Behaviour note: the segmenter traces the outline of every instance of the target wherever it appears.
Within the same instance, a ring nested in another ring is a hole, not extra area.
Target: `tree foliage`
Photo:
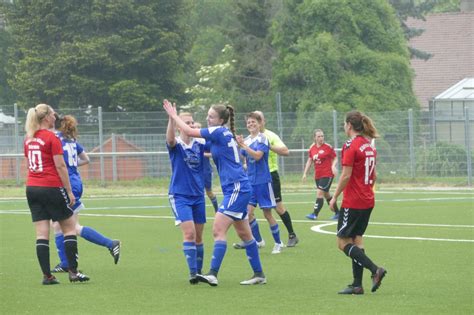
[[[90,0],[79,1],[69,0],[48,0],[38,1],[16,0],[7,9],[7,21],[14,38],[10,62],[12,66],[9,83],[18,94],[20,105],[29,106],[39,102],[46,102],[57,107],[82,107],[90,104],[94,106],[103,106],[105,110],[115,110],[119,108],[126,110],[150,110],[158,108],[161,98],[166,97],[178,99],[183,95],[183,66],[184,54],[189,47],[184,20],[188,9],[185,1],[149,0],[136,1],[120,0],[112,1]]]
[[[394,12],[386,1],[340,0],[336,1],[320,0],[318,1],[286,1],[284,11],[275,21],[272,32],[274,36],[273,44],[278,52],[278,58],[274,65],[273,82],[276,88],[283,93],[286,102],[291,110],[296,110],[302,113],[309,111],[335,109],[339,111],[345,111],[356,108],[363,111],[400,110],[419,106],[412,91],[412,74],[409,64],[409,57],[402,31]]]

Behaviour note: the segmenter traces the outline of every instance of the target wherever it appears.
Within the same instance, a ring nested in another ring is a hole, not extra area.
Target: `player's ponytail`
[[[234,137],[235,138],[236,138],[235,129],[234,109],[231,105],[226,105],[226,109],[229,113],[229,128],[232,133]]]
[[[363,114],[362,115],[362,119],[361,119],[363,127],[363,135],[364,135],[372,139],[380,137],[371,118]]]
[[[40,125],[42,121],[52,110],[52,109],[49,105],[45,104],[38,104],[37,106],[28,110],[25,125],[25,129],[28,138],[33,138],[35,133],[40,129]]]
[[[367,116],[358,111],[351,111],[346,114],[346,123],[350,123],[354,131],[364,136],[371,138],[375,138],[379,137],[378,133],[372,120]]]

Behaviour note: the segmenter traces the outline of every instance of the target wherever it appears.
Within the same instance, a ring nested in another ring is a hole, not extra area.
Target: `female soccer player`
[[[56,135],[61,141],[64,153],[64,159],[68,172],[73,193],[77,202],[71,207],[74,212],[73,217],[76,222],[76,233],[83,238],[95,244],[108,248],[114,260],[117,265],[120,255],[120,241],[111,239],[106,237],[91,227],[79,225],[79,211],[85,207],[81,200],[83,192],[83,183],[79,172],[78,167],[88,164],[90,161],[86,152],[82,146],[77,140],[78,132],[77,125],[77,121],[72,115],[67,115],[59,119],[58,127]],[[54,222],[55,240],[60,262],[51,272],[67,272],[69,266],[66,258],[64,244],[64,237],[58,224]]]
[[[261,116],[255,113],[249,113],[246,117],[246,124],[250,135],[244,139],[240,136],[237,137],[237,141],[241,147],[241,154],[246,158],[247,171],[253,192],[248,207],[249,221],[252,233],[257,242],[263,241],[258,229],[254,212],[257,203],[263,211],[264,216],[268,221],[275,243],[271,254],[277,254],[281,253],[282,244],[280,238],[280,233],[278,224],[272,215],[271,209],[277,207],[273,193],[272,184],[272,179],[270,174],[268,162],[269,151],[269,144],[268,140],[264,134],[260,132],[262,124],[262,120]]]
[[[40,266],[44,276],[42,283],[46,285],[59,284],[57,280],[51,273],[50,267],[49,244],[50,220],[58,221],[64,235],[64,247],[69,266],[69,281],[74,282],[81,282],[88,281],[90,277],[77,271],[77,240],[72,208],[75,203],[75,197],[72,190],[66,166],[64,162],[62,144],[53,132],[48,129],[53,129],[56,118],[54,110],[48,104],[40,104],[28,110],[25,126],[27,135],[24,144],[24,153],[28,161],[28,175],[26,185],[26,195],[36,232],[36,251]]]
[[[305,217],[311,220],[316,220],[324,203],[323,196],[329,205],[331,198],[331,196],[329,192],[332,182],[337,172],[337,155],[331,145],[324,142],[324,132],[320,129],[316,129],[313,133],[314,143],[309,147],[308,158],[303,174],[302,179],[306,180],[306,175],[311,165],[314,164],[314,173],[317,192],[316,195],[316,201],[314,207],[313,212]],[[333,220],[337,220],[339,215],[339,210],[336,205],[335,210],[335,214],[332,218]]]
[[[215,217],[213,228],[213,233],[215,242],[209,274],[196,276],[198,280],[214,286],[218,285],[217,276],[227,248],[226,238],[229,227],[233,225],[238,235],[246,244],[246,254],[254,273],[251,279],[240,282],[241,285],[262,284],[267,283],[263,272],[256,242],[252,235],[248,221],[247,206],[251,196],[251,186],[241,164],[238,147],[235,140],[234,119],[234,110],[232,106],[214,105],[209,109],[207,119],[208,127],[198,130],[190,127],[177,115],[176,108],[166,100],[164,100],[164,108],[168,115],[175,121],[182,133],[192,137],[204,137],[209,144],[211,153],[219,175],[224,198]],[[230,124],[230,130],[223,125]]]
[[[175,135],[176,124],[170,116],[168,123],[166,138],[167,146],[170,158],[172,170],[172,174],[169,189],[169,201],[177,221],[181,228],[183,236],[183,250],[188,266],[190,275],[189,282],[196,285],[198,282],[196,275],[201,272],[203,262],[204,248],[202,236],[206,218],[204,192],[203,167],[204,169],[204,143],[195,139],[180,131],[180,136]],[[178,116],[188,127],[195,128],[193,117],[190,113],[182,113]]]
[[[371,118],[357,111],[352,111],[346,114],[344,128],[346,135],[350,138],[344,145],[342,151],[342,173],[330,204],[331,209],[335,209],[338,196],[344,192],[341,208],[342,212],[338,221],[337,235],[339,249],[352,259],[352,265],[354,280],[348,287],[339,292],[339,294],[364,294],[362,284],[363,268],[369,269],[372,274],[372,293],[377,290],[387,272],[385,269],[374,264],[365,253],[363,243],[363,236],[368,224],[370,216],[375,204],[373,187],[376,177],[375,167],[376,163],[376,151],[370,140],[379,136]]]

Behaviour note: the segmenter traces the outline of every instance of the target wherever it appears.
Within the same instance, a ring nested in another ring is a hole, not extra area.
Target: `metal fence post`
[[[465,142],[466,148],[467,162],[467,166],[468,186],[472,186],[472,168],[471,147],[471,138],[470,127],[469,110],[467,106],[465,104],[464,108],[465,120]]]
[[[112,168],[113,178],[113,182],[116,182],[118,177],[117,174],[117,159],[116,154],[117,150],[116,145],[116,136],[113,132],[111,135],[112,143],[112,153],[113,151],[112,160]]]
[[[20,138],[19,135],[19,125],[18,112],[18,108],[17,103],[14,103],[14,115],[15,121],[14,128],[15,136],[14,134],[15,147],[15,151],[17,154],[21,153],[19,147]],[[20,183],[20,166],[21,162],[20,157],[16,157],[16,183],[19,187]]]
[[[334,149],[336,150],[336,154],[339,160],[339,151],[337,150],[338,146],[338,140],[337,121],[337,111],[335,110],[333,110],[333,141]],[[340,163],[337,163],[338,167],[339,172],[340,170]]]
[[[302,173],[304,172],[306,160],[305,162],[305,153],[304,151],[305,147],[304,138],[302,138],[301,141],[301,147],[302,151],[301,153],[302,169]]]
[[[277,91],[276,95],[277,115],[277,123],[278,133],[281,139],[283,139],[282,121],[281,102],[281,93]],[[281,173],[284,177],[285,171],[284,159],[279,156],[277,156],[277,163],[280,163],[281,167]]]
[[[98,113],[99,133],[99,152],[103,153],[103,143],[104,145],[103,138],[103,123],[102,108],[100,105],[98,108]],[[105,187],[105,169],[104,156],[101,154],[100,159],[100,175],[101,185]]]
[[[415,162],[414,142],[413,115],[413,110],[409,108],[408,113],[408,122],[409,140],[409,144],[410,164],[410,172],[411,178],[415,178],[415,171],[416,167]]]

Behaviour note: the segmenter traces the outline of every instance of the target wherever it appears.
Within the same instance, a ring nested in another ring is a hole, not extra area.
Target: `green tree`
[[[7,69],[6,71],[8,56],[8,52],[7,54],[8,49],[11,45],[11,37],[9,33],[6,29],[0,29],[0,105],[7,104],[12,104],[16,101],[15,94],[10,87],[7,81]]]
[[[49,0],[37,1],[17,0],[7,8],[7,19],[12,31],[14,53],[9,57],[12,68],[9,82],[18,95],[20,105],[29,106],[41,101],[60,107],[102,106],[106,110],[151,110],[159,108],[162,98],[181,99],[184,90],[183,79],[184,54],[190,47],[189,42],[185,35],[188,29],[185,19],[189,9],[186,0],[146,0],[138,1],[120,0],[112,1],[90,0],[81,1],[67,0]]]
[[[418,104],[412,90],[412,73],[409,63],[409,56],[401,28],[393,10],[386,1],[343,0],[333,1],[328,0],[310,1],[285,1],[285,8],[273,25],[273,42],[278,54],[273,73],[273,84],[283,95],[288,110],[302,113],[310,111],[335,109],[342,112],[356,108],[363,111],[401,110],[409,108],[417,108]]]

